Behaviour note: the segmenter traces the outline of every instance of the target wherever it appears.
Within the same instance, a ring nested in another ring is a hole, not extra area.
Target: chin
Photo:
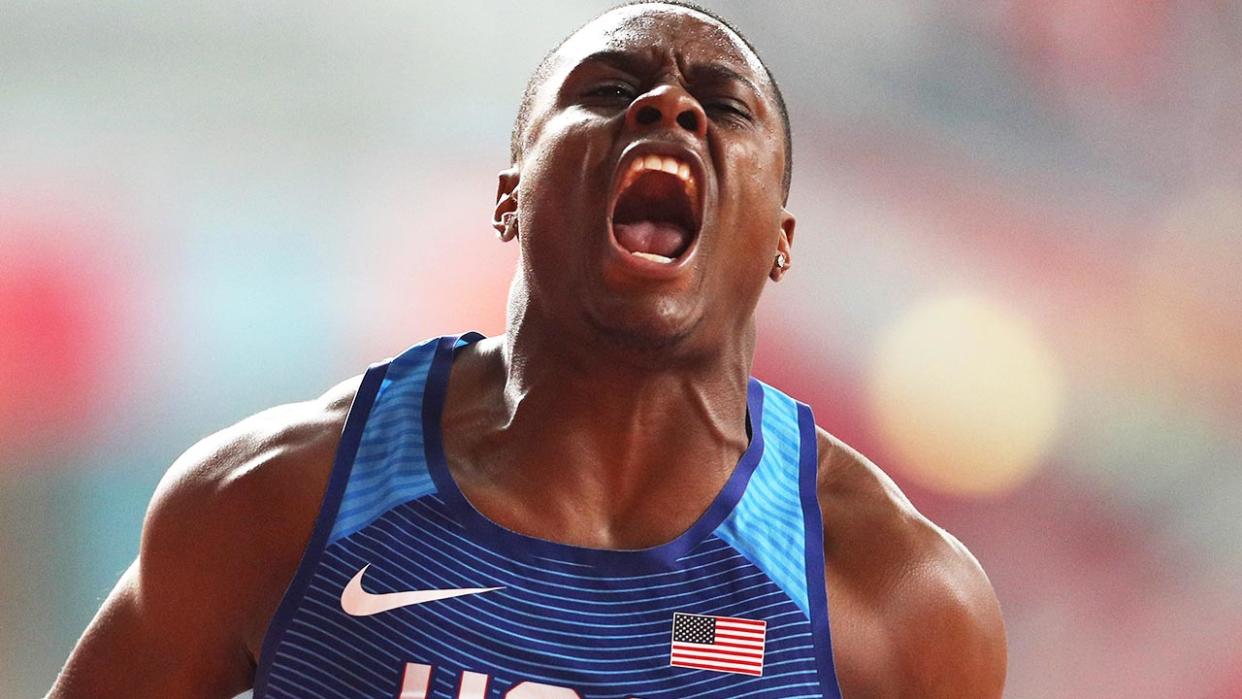
[[[665,361],[672,355],[681,355],[690,349],[700,323],[698,315],[668,299],[649,300],[645,304],[619,304],[596,313],[589,312],[585,313],[587,323],[602,343],[610,345],[633,357],[657,357]]]

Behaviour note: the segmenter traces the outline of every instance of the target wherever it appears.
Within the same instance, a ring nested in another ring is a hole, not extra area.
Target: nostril
[[[699,121],[697,115],[692,111],[687,110],[681,113],[677,118],[677,123],[685,129],[697,133]]]
[[[645,106],[640,109],[636,115],[636,120],[639,125],[649,125],[657,123],[661,120],[661,114],[658,109],[652,106]]]

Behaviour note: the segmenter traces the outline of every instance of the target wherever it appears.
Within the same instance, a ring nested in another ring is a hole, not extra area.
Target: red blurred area
[[[1024,60],[1024,67],[1040,82],[1051,87],[1089,90],[1116,98],[1131,99],[1149,97],[1165,75],[1169,40],[1172,29],[1173,11],[1169,0],[1148,0],[1137,2],[1114,2],[1110,0],[1020,0],[1011,5],[1009,22],[1005,23],[1011,41]]]
[[[1218,693],[1212,695],[1210,699],[1237,699],[1237,697],[1242,697],[1242,652],[1239,652],[1236,664],[1239,669],[1235,669],[1233,679],[1225,683],[1223,689]]]
[[[105,406],[102,401],[103,374],[116,352],[119,321],[118,286],[98,255],[72,245],[67,241],[99,239],[89,221],[12,215],[0,215],[0,452],[9,456],[0,460],[0,469],[14,466],[13,456],[47,449],[76,437]]]

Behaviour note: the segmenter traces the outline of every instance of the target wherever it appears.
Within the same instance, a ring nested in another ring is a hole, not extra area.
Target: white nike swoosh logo
[[[362,586],[362,579],[370,564],[366,564],[361,568],[345,587],[341,595],[341,608],[348,614],[354,616],[368,616],[403,607],[444,599],[493,591],[503,589],[499,587],[487,588],[468,588],[433,590],[418,590],[377,594],[365,591]]]

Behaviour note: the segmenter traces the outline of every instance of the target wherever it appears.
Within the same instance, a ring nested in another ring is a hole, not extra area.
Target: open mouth
[[[672,264],[689,249],[700,228],[698,184],[689,163],[674,156],[650,154],[634,157],[621,179],[612,214],[613,235],[618,245],[630,255],[661,264]]]

